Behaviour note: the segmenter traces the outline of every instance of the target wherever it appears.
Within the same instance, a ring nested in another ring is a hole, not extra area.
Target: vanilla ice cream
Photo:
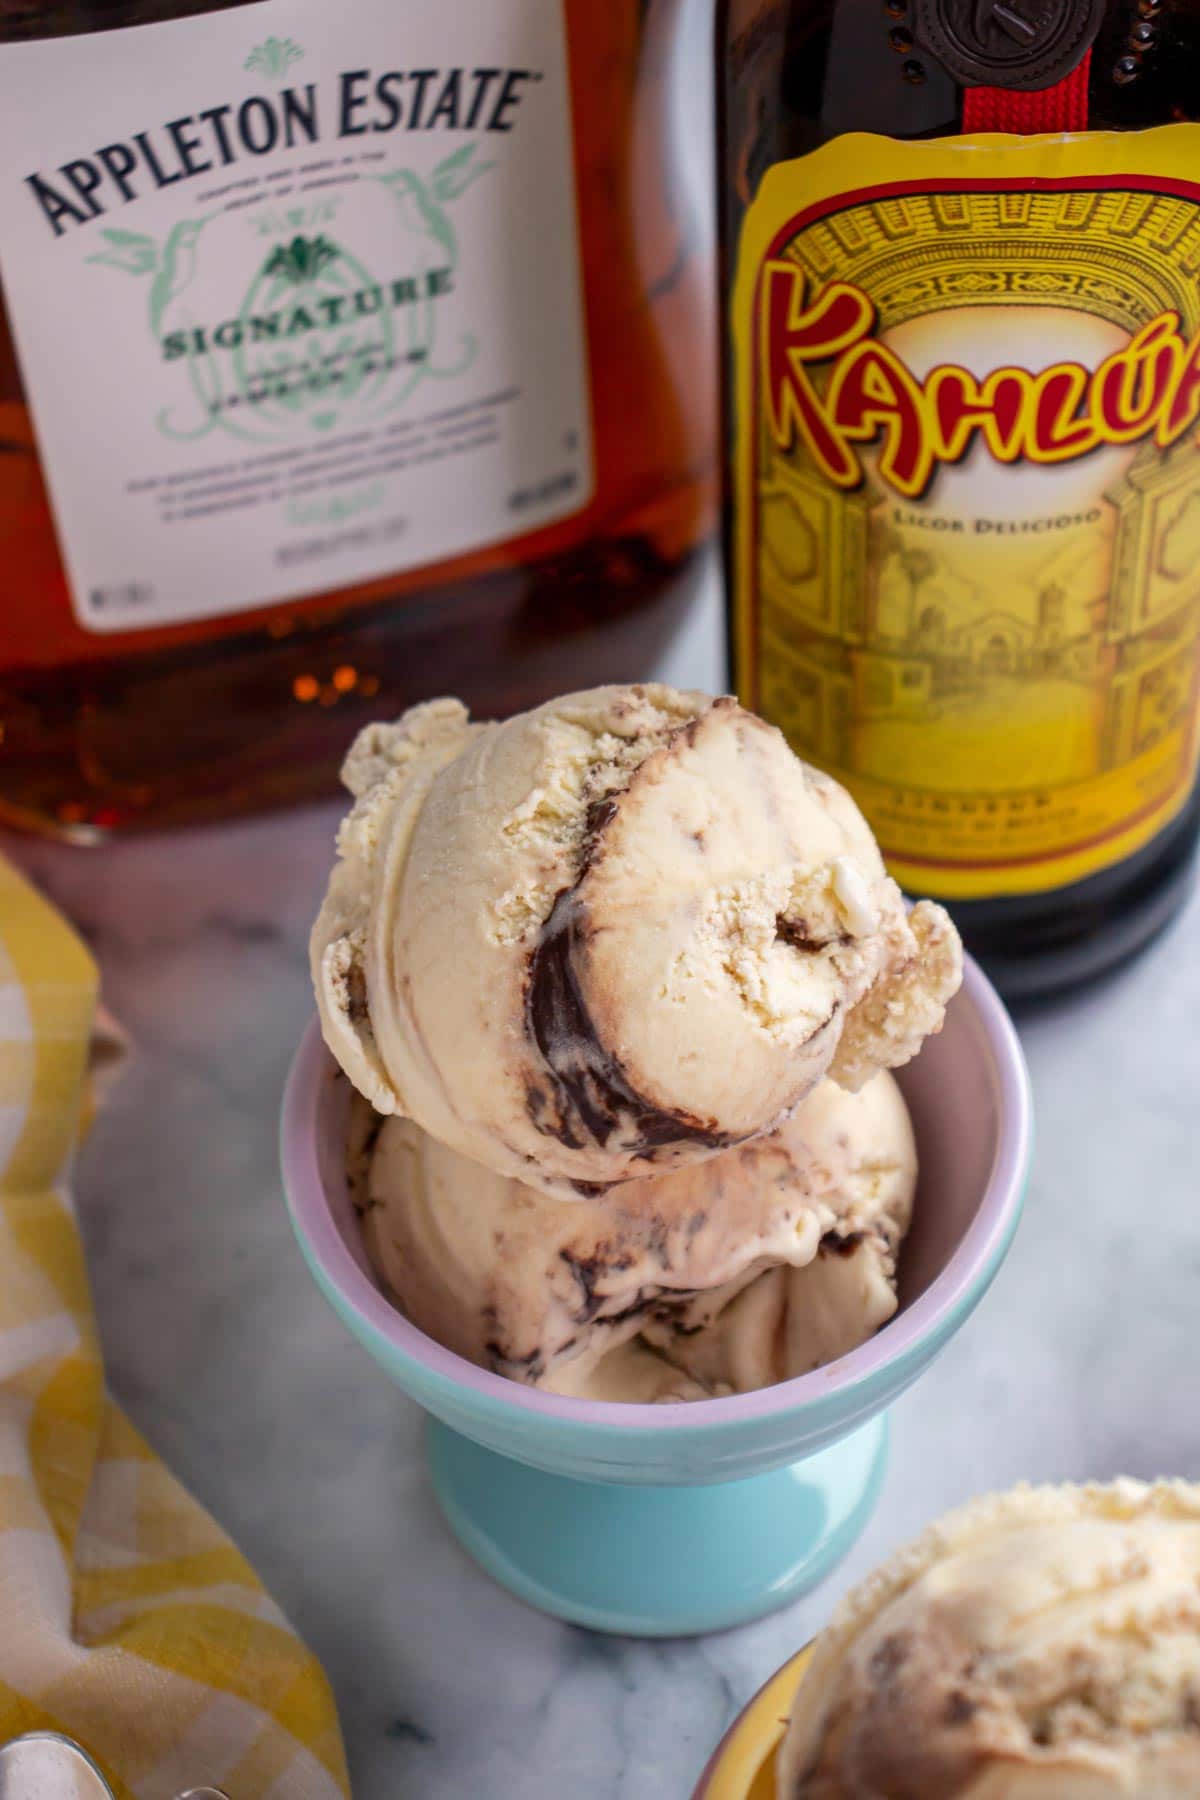
[[[962,974],[959,939],[944,911],[926,901],[908,915],[862,815],[842,787],[796,759],[780,735],[734,702],[659,686],[627,686],[574,694],[499,724],[475,725],[455,700],[433,701],[359,735],[344,772],[357,803],[340,830],[338,863],[313,935],[313,972],[326,1040],[355,1085],[380,1113],[403,1115],[443,1144],[499,1175],[573,1199],[719,1153],[774,1129],[827,1073],[850,1089],[907,1060],[936,1028]]]
[[[568,1203],[474,1164],[403,1118],[377,1116],[362,1102],[352,1117],[351,1187],[373,1263],[405,1313],[430,1336],[476,1363],[525,1382],[597,1399],[680,1399],[754,1388],[807,1371],[864,1341],[895,1310],[895,1256],[911,1213],[917,1158],[906,1107],[893,1078],[882,1073],[856,1094],[824,1081],[775,1133],[696,1163]]]
[[[1200,1485],[1119,1481],[1109,1486],[1026,1488],[975,1502],[950,1515],[852,1593],[821,1637],[802,1680],[776,1770],[779,1800],[1171,1800],[1200,1795]]]

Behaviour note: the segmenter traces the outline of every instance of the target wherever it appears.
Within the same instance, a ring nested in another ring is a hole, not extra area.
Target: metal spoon
[[[0,1745],[0,1800],[115,1800],[112,1789],[91,1757],[72,1739],[53,1732],[31,1732]],[[223,1790],[207,1786],[187,1789],[177,1800],[229,1800]]]

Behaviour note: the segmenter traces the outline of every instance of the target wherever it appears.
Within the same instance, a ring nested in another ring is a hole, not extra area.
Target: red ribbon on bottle
[[[1025,134],[1087,129],[1088,119],[1088,87],[1091,53],[1090,47],[1073,71],[1058,83],[1041,90],[1021,91],[986,86],[966,89],[963,96],[962,128],[965,133],[999,132]]]

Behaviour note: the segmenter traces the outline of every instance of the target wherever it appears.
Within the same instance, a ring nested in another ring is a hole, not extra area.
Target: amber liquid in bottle
[[[694,248],[676,180],[668,99],[675,0],[565,0],[567,48],[591,415],[593,490],[584,508],[539,529],[513,535],[429,567],[194,623],[100,635],[82,628],[72,607],[23,379],[0,297],[0,813],[10,822],[87,841],[124,826],[215,817],[332,792],[344,750],[358,726],[438,693],[459,694],[483,717],[527,706],[567,687],[643,676],[689,606],[715,507],[710,275]],[[114,4],[0,0],[0,42],[134,26],[227,9],[179,0],[115,0]]]
[[[720,226],[724,294],[731,295],[743,221],[769,168],[788,159],[801,158],[847,133],[869,131],[897,140],[893,174],[906,174],[904,140],[955,139],[963,130],[964,86],[915,40],[909,0],[720,0],[717,24],[717,74],[722,192]],[[1194,786],[1186,803],[1152,840],[1119,862],[1081,879],[1039,890],[947,899],[969,946],[1009,998],[1036,996],[1090,978],[1132,954],[1171,918],[1190,888],[1200,827],[1200,800]],[[1086,64],[1087,130],[1123,132],[1200,117],[1200,9],[1188,0],[1109,0]],[[735,355],[727,329],[724,390],[726,438],[732,444],[736,426]],[[724,500],[727,565],[733,578],[737,499],[731,475]],[[959,0],[944,0],[940,15],[952,17]],[[743,682],[735,631],[731,632],[739,684]],[[920,885],[937,894],[936,879]]]

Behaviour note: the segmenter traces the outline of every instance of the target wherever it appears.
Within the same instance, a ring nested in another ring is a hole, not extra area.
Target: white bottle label
[[[227,614],[416,567],[522,533],[579,510],[591,495],[591,440],[562,0],[267,0],[179,21],[0,46],[0,270],[79,621],[92,631],[120,631]]]

